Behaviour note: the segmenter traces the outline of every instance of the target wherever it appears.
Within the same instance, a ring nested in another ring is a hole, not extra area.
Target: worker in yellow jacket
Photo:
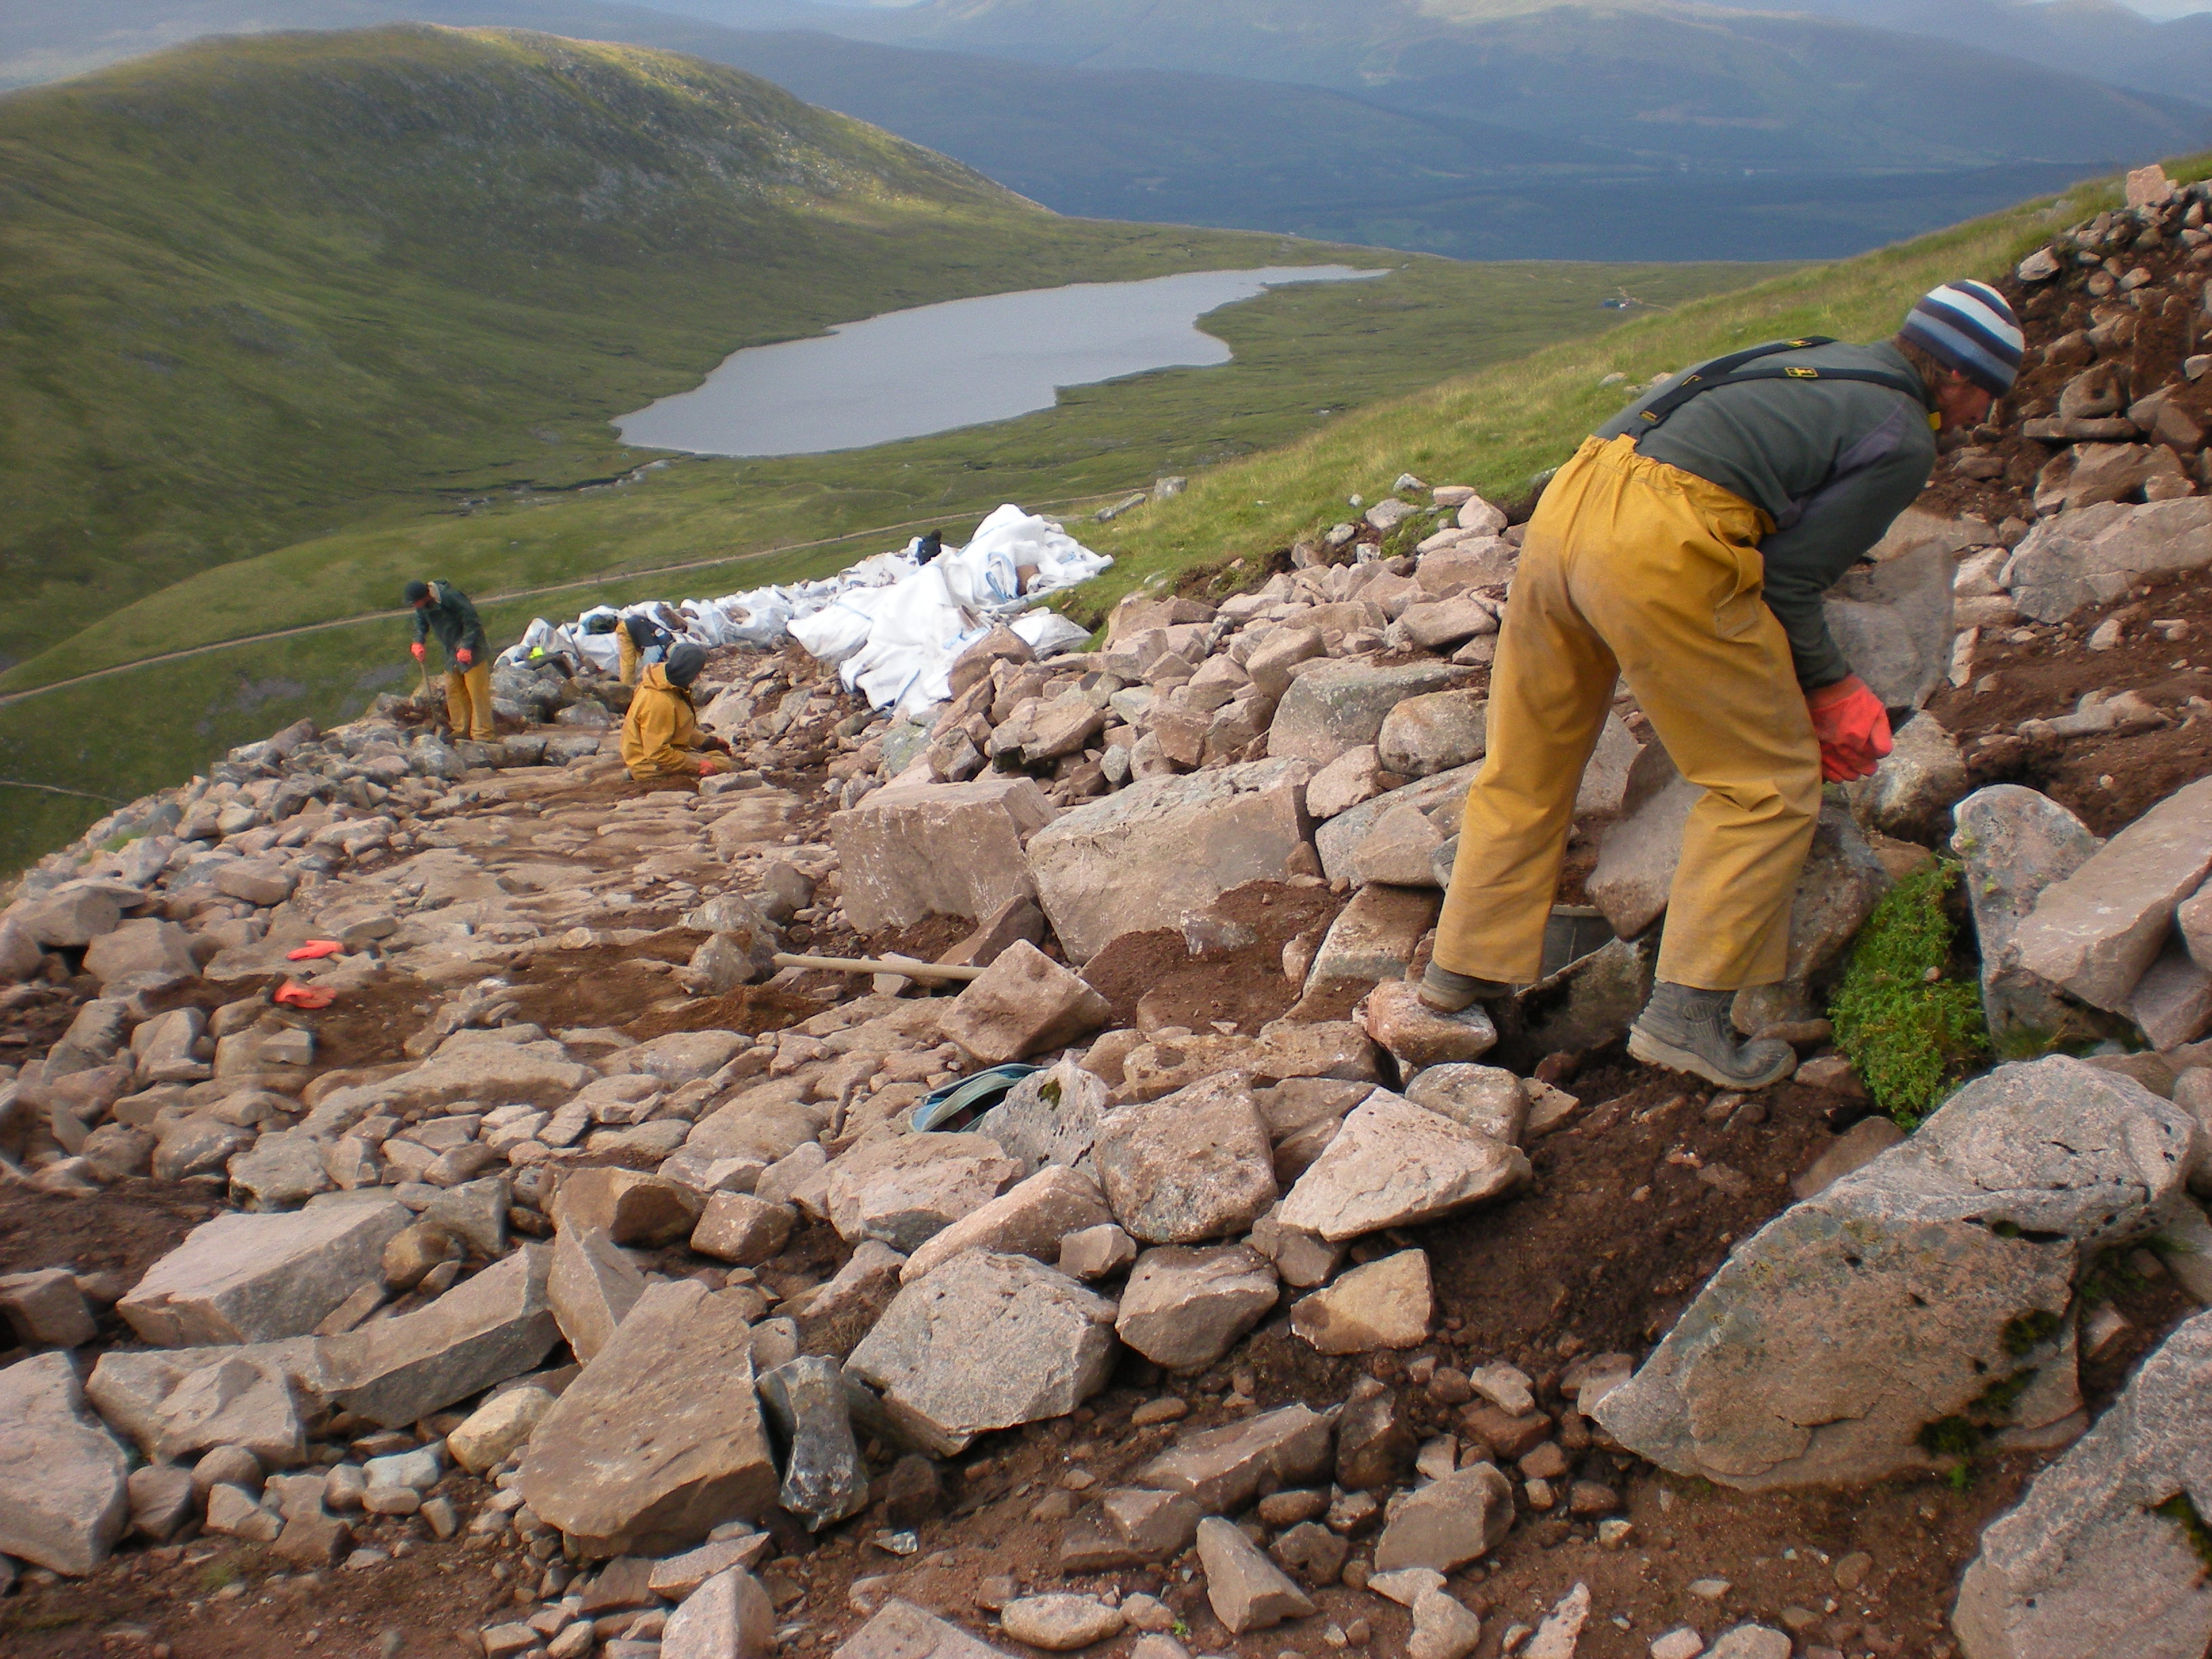
[[[707,735],[700,726],[690,690],[706,664],[705,649],[686,641],[672,647],[665,662],[645,667],[635,691],[622,729],[621,756],[632,777],[640,781],[700,778],[732,770],[726,740]]]

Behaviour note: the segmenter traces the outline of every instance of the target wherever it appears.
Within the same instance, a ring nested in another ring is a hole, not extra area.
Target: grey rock
[[[97,1334],[97,1324],[74,1275],[66,1269],[54,1268],[0,1276],[0,1311],[25,1347],[73,1347],[92,1340]]]
[[[1002,1064],[1072,1043],[1103,1025],[1112,1012],[1107,1000],[1085,981],[1025,940],[1017,940],[995,957],[979,977],[967,985],[940,1018],[941,1030],[982,1066]]]
[[[149,1465],[132,1471],[127,1483],[131,1531],[155,1543],[167,1542],[192,1517],[198,1505],[190,1470],[171,1466]]]
[[[1289,1620],[1310,1616],[1316,1611],[1313,1602],[1232,1523],[1217,1516],[1200,1522],[1195,1541],[1206,1581],[1209,1603],[1225,1627],[1237,1635],[1269,1628]]]
[[[1893,752],[1881,760],[1873,776],[1842,786],[1855,817],[1867,827],[1896,837],[1917,840],[1930,838],[1949,827],[1951,810],[1971,789],[1966,762],[1956,743],[1934,714],[1922,710],[1894,730]]]
[[[1248,1419],[1189,1435],[1138,1469],[1133,1480],[1144,1489],[1182,1493],[1208,1514],[1235,1514],[1253,1501],[1265,1486],[1270,1490],[1310,1485],[1323,1478],[1333,1466],[1330,1420],[1303,1405],[1290,1405]]]
[[[668,1617],[659,1643],[659,1659],[769,1659],[777,1650],[775,1612],[769,1594],[753,1574],[741,1566],[724,1571],[704,1582]]]
[[[1983,1004],[1992,1039],[2001,1054],[2018,1046],[2043,1046],[2079,1021],[2053,989],[2021,969],[2012,947],[2019,925],[2033,911],[2045,889],[2078,870],[2102,844],[2072,812],[2038,791],[2002,783],[1977,791],[1956,805],[1951,847],[1964,860],[1963,884],[1970,905],[1980,950]]]
[[[1455,671],[1444,663],[1416,663],[1394,667],[1377,667],[1365,661],[1352,660],[1319,666],[1297,677],[1284,693],[1268,731],[1268,753],[1273,757],[1296,757],[1322,766],[1353,747],[1376,742],[1388,715],[1403,700],[1443,690],[1455,676]]]
[[[2080,1407],[2067,1309],[2075,1276],[2090,1254],[2159,1228],[2178,1200],[2195,1127],[2187,1114],[2127,1079],[2063,1056],[2006,1066],[1964,1087],[1911,1138],[1783,1213],[1736,1249],[1634,1377],[1596,1403],[1595,1418],[1623,1444],[1668,1468],[1743,1488],[1862,1481],[1932,1463],[1918,1438],[1926,1425],[1958,1418],[1995,1442],[2061,1425]],[[1997,1409],[1982,1403],[1995,1378],[2017,1393]],[[1857,1334],[1848,1346],[1832,1340],[1838,1328]]]
[[[264,1469],[290,1468],[306,1461],[306,1431],[299,1402],[284,1367],[270,1359],[254,1358],[250,1350],[235,1352],[211,1364],[175,1373],[175,1383],[154,1409],[154,1420],[140,1443],[149,1457],[162,1462],[174,1462],[222,1446],[241,1447],[251,1453]]]
[[[1072,1651],[1119,1635],[1127,1622],[1121,1610],[1094,1596],[1062,1593],[1048,1593],[1018,1598],[1007,1603],[1000,1613],[1000,1626],[1008,1636],[1030,1647],[1053,1652]]]
[[[868,1621],[836,1649],[831,1659],[1010,1659],[1005,1650],[983,1643],[957,1626],[902,1599],[892,1596]]]
[[[1215,1362],[1277,1304],[1278,1285],[1274,1270],[1262,1256],[1243,1243],[1194,1248],[1168,1246],[1149,1249],[1139,1257],[1121,1298],[1115,1328],[1123,1341],[1157,1364],[1174,1371],[1193,1372]]]
[[[977,1434],[1065,1415],[1104,1385],[1113,1359],[1112,1307],[1068,1278],[1026,1257],[972,1250],[957,1257],[925,1279],[905,1286],[847,1363],[847,1373],[881,1391],[887,1409],[951,1449],[961,1449]]]
[[[1315,954],[1304,983],[1307,994],[1357,985],[1392,982],[1405,978],[1423,939],[1434,924],[1441,905],[1441,896],[1434,891],[1376,884],[1360,888],[1335,918]]]
[[[1277,757],[1190,774],[1146,778],[1107,798],[1074,809],[1031,838],[1027,852],[1040,902],[1072,962],[1086,961],[1113,938],[1126,932],[1179,926],[1185,913],[1206,910],[1222,893],[1252,880],[1282,880],[1310,835],[1304,789],[1310,768],[1294,759]]]
[[[787,1455],[778,1502],[814,1532],[856,1513],[869,1502],[869,1477],[854,1437],[840,1365],[831,1358],[801,1356],[761,1376],[757,1386]]]
[[[2112,502],[2061,512],[2040,520],[2015,550],[2000,579],[2026,617],[2045,623],[2062,622],[2085,605],[2108,602],[2121,596],[2146,572],[2201,568],[2212,559],[2212,500],[2197,497],[2136,506]]]
[[[1243,1231],[1278,1197],[1267,1133],[1244,1076],[1230,1072],[1152,1102],[1119,1108],[1102,1119],[1094,1154],[1108,1202],[1115,1218],[1133,1237],[1147,1243],[1192,1243]]]
[[[1412,1076],[1402,1091],[1406,1100],[1495,1140],[1517,1146],[1528,1116],[1528,1097],[1521,1079],[1505,1068],[1471,1063],[1448,1063],[1428,1066]]]
[[[1374,744],[1381,763],[1389,771],[1419,779],[1480,761],[1486,750],[1487,694],[1480,690],[1434,691],[1403,698],[1386,714]]]
[[[260,1341],[309,1334],[356,1289],[380,1280],[383,1246],[414,1218],[398,1202],[374,1200],[269,1215],[227,1214],[198,1226],[178,1248],[161,1258],[118,1304],[118,1310],[146,1342],[161,1347]]]
[[[85,968],[106,988],[118,981],[143,975],[152,980],[172,980],[195,977],[199,969],[191,952],[191,936],[180,926],[155,918],[125,921],[93,940],[84,957]]]
[[[1857,565],[1831,589],[1823,606],[1832,636],[1858,674],[1889,708],[1918,708],[1948,678],[1953,642],[1954,559],[1940,546],[1926,545],[1877,564]]]
[[[877,1240],[864,1240],[832,1279],[817,1288],[786,1300],[781,1312],[795,1322],[800,1352],[843,1358],[878,1321],[896,1294],[907,1257]]]
[[[10,908],[8,919],[44,949],[83,947],[119,926],[125,907],[143,902],[145,895],[117,884],[82,881],[67,883],[36,897],[27,897]]]
[[[1437,1218],[1518,1189],[1529,1179],[1529,1162],[1517,1148],[1469,1130],[1380,1088],[1346,1118],[1343,1127],[1285,1199],[1279,1218],[1281,1224],[1334,1241]]]
[[[1198,1504],[1182,1493],[1141,1488],[1115,1488],[1104,1492],[1094,1513],[1069,1528],[1059,1554],[1063,1571],[1077,1572],[1113,1571],[1172,1558],[1189,1547],[1203,1514]]]
[[[0,1555],[13,1556],[53,1571],[82,1577],[99,1567],[122,1532],[128,1515],[128,1461],[124,1449],[85,1407],[82,1388],[69,1356],[57,1352],[23,1360],[0,1371]]]
[[[250,1149],[234,1156],[228,1166],[234,1200],[258,1211],[276,1211],[297,1207],[316,1194],[331,1189],[331,1184],[325,1165],[325,1143],[299,1129],[263,1133]]]
[[[1662,744],[1647,744],[1629,770],[1619,817],[1602,834],[1598,860],[1584,885],[1591,903],[1600,909],[1619,938],[1637,938],[1656,921],[1666,908],[1689,813],[1705,792],[1679,774]]]
[[[1390,1503],[1373,1561],[1376,1571],[1424,1567],[1447,1574],[1495,1548],[1513,1524],[1513,1502],[1510,1483],[1493,1464],[1481,1463],[1446,1475]]]
[[[2166,943],[2177,905],[2193,893],[2212,868],[2212,778],[2184,787],[2122,830],[2063,879],[2045,888],[2033,911],[2014,931],[2009,954],[2023,970],[2096,1006],[2118,1012],[2126,1011],[2136,985]]]
[[[692,1251],[739,1266],[757,1266],[781,1253],[797,1222],[797,1213],[790,1206],[771,1203],[747,1192],[716,1192],[710,1194],[689,1243]]]
[[[546,1291],[548,1304],[560,1332],[580,1362],[587,1363],[605,1343],[645,1291],[647,1282],[639,1268],[605,1231],[586,1226],[571,1225],[560,1228],[552,1248]]]
[[[1440,772],[1363,800],[1334,815],[1315,832],[1314,843],[1326,877],[1332,880],[1352,878],[1357,850],[1385,817],[1410,805],[1431,818],[1440,830],[1456,829],[1467,793],[1480,765],[1470,764]]]
[[[1109,1097],[1108,1085],[1071,1058],[1022,1079],[1006,1096],[973,1125],[973,1132],[989,1136],[1030,1176],[1048,1165],[1074,1167],[1090,1155]]]
[[[539,1364],[559,1335],[547,1295],[551,1252],[542,1247],[527,1245],[415,1312],[377,1321],[327,1341],[331,1397],[360,1416],[388,1428],[410,1424]]]
[[[652,1285],[610,1341],[567,1389],[532,1435],[517,1484],[533,1511],[570,1537],[589,1557],[669,1553],[702,1542],[710,1528],[732,1518],[758,1520],[775,1502],[779,1483],[754,1388],[747,1316],[757,1302],[734,1292],[712,1293],[693,1280]]]
[[[1292,1331],[1318,1352],[1333,1354],[1370,1352],[1382,1348],[1410,1348],[1426,1341],[1434,1312],[1434,1299],[1427,1256],[1421,1249],[1404,1249],[1355,1267],[1332,1284],[1301,1299],[1292,1309]]]
[[[2057,1654],[2122,1654],[2149,1659],[2196,1659],[2212,1641],[2212,1585],[2188,1529],[2192,1518],[2212,1513],[2212,1314],[2200,1314],[2179,1326],[2145,1362],[2105,1415],[2063,1458],[2038,1474],[2020,1504],[1984,1530],[1979,1553],[1966,1571],[1952,1617],[1966,1659],[2036,1659]]]
[[[1065,1237],[1111,1223],[1110,1212],[1096,1180],[1087,1174],[1055,1165],[1048,1165],[932,1237],[915,1250],[902,1272],[902,1281],[913,1282],[965,1250],[978,1249],[1027,1255],[1048,1263],[1058,1261]]]
[[[842,1237],[853,1243],[871,1237],[903,1253],[912,1252],[948,1226],[984,1207],[1018,1176],[1018,1167],[989,1137],[979,1134],[931,1133],[896,1136],[862,1144],[839,1156],[829,1166],[828,1204],[830,1220]]]
[[[967,782],[885,787],[831,818],[829,828],[842,874],[842,902],[854,928],[865,934],[912,925],[933,914],[981,920],[1015,898],[1035,895],[1024,853],[1029,840],[1054,820],[1054,809],[1032,779],[1000,773]]]

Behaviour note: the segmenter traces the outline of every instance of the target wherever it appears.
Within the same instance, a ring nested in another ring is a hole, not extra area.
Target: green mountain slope
[[[421,514],[520,488],[559,489],[618,474],[646,457],[618,447],[607,417],[690,383],[726,350],[895,307],[1068,280],[1237,264],[1275,257],[1273,241],[1063,221],[952,162],[728,69],[661,53],[514,33],[402,27],[341,35],[265,36],[198,46],[0,99],[0,305],[11,339],[0,370],[0,661],[27,657],[123,604],[210,567],[379,514]]]

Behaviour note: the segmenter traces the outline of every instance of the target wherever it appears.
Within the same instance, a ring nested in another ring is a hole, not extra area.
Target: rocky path
[[[805,657],[718,653],[707,712],[744,769],[696,787],[635,785],[611,753],[620,687],[501,670],[500,742],[453,745],[397,698],[336,732],[295,726],[117,815],[25,877],[0,915],[0,1632],[10,1654],[900,1655],[1416,1655],[1418,1659],[1850,1659],[2201,1651],[2212,1630],[2202,1565],[2212,1160],[2212,825],[2195,641],[2212,535],[2175,541],[2175,509],[2203,510],[2155,458],[2130,501],[2001,500],[1911,519],[1831,611],[1863,672],[1912,717],[1876,779],[1832,796],[1793,921],[1790,982],[1739,1000],[1737,1021],[1798,1045],[1796,1079],[1744,1098],[1626,1063],[1620,1033],[1646,988],[1685,790],[1624,698],[1583,791],[1551,977],[1490,1018],[1437,1019],[1412,999],[1481,732],[1485,681],[1518,531],[1470,490],[1415,481],[1231,594],[1135,598],[1100,650],[1042,660],[1004,633],[978,642],[926,721],[880,720]],[[1913,1134],[1875,1111],[1826,1011],[1874,907],[1943,852],[1962,861],[1957,947],[1896,993],[1972,982],[2001,1048],[2076,1050],[2003,1067],[1964,1050]],[[2100,270],[2140,316],[2201,279],[2197,201],[2145,206],[2055,245],[2034,342],[2047,356]],[[972,984],[777,967],[782,950],[980,968]],[[2106,428],[2029,440],[2005,424],[1975,442],[2072,478]],[[920,1133],[910,1115],[938,1090],[1005,1065],[1009,1089]],[[2134,283],[2076,256],[2157,228],[2162,275]],[[2130,429],[2179,459],[2169,396]]]

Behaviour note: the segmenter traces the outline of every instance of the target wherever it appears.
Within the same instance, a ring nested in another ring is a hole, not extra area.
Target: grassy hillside
[[[733,346],[811,333],[829,323],[940,299],[1069,281],[1286,259],[1271,239],[1064,221],[951,161],[728,69],[658,52],[507,33],[402,27],[338,35],[271,35],[203,44],[0,99],[0,307],[11,334],[0,376],[0,662],[29,657],[131,601],[210,568],[380,514],[410,516],[521,489],[562,489],[620,473],[645,458],[618,446],[607,417],[686,385]]]
[[[1103,531],[1096,545],[1117,556],[1117,567],[1081,590],[1078,613],[1095,621],[1131,587],[1247,556],[1266,556],[1347,515],[1349,492],[1376,500],[1405,470],[1435,482],[1464,482],[1501,501],[1523,495],[1534,474],[1562,462],[1585,435],[1622,406],[1621,387],[1600,384],[1615,372],[1637,383],[1750,343],[1810,333],[1867,340],[1891,335],[1915,298],[1938,283],[1963,276],[1996,278],[2058,228],[2118,201],[2116,182],[2106,180],[1847,262],[1804,268],[1758,285],[1641,319],[1595,339],[1561,344],[1359,413],[1293,446],[1205,473],[1185,495]],[[2166,164],[2174,177],[2186,180],[2212,175],[2212,153]]]

